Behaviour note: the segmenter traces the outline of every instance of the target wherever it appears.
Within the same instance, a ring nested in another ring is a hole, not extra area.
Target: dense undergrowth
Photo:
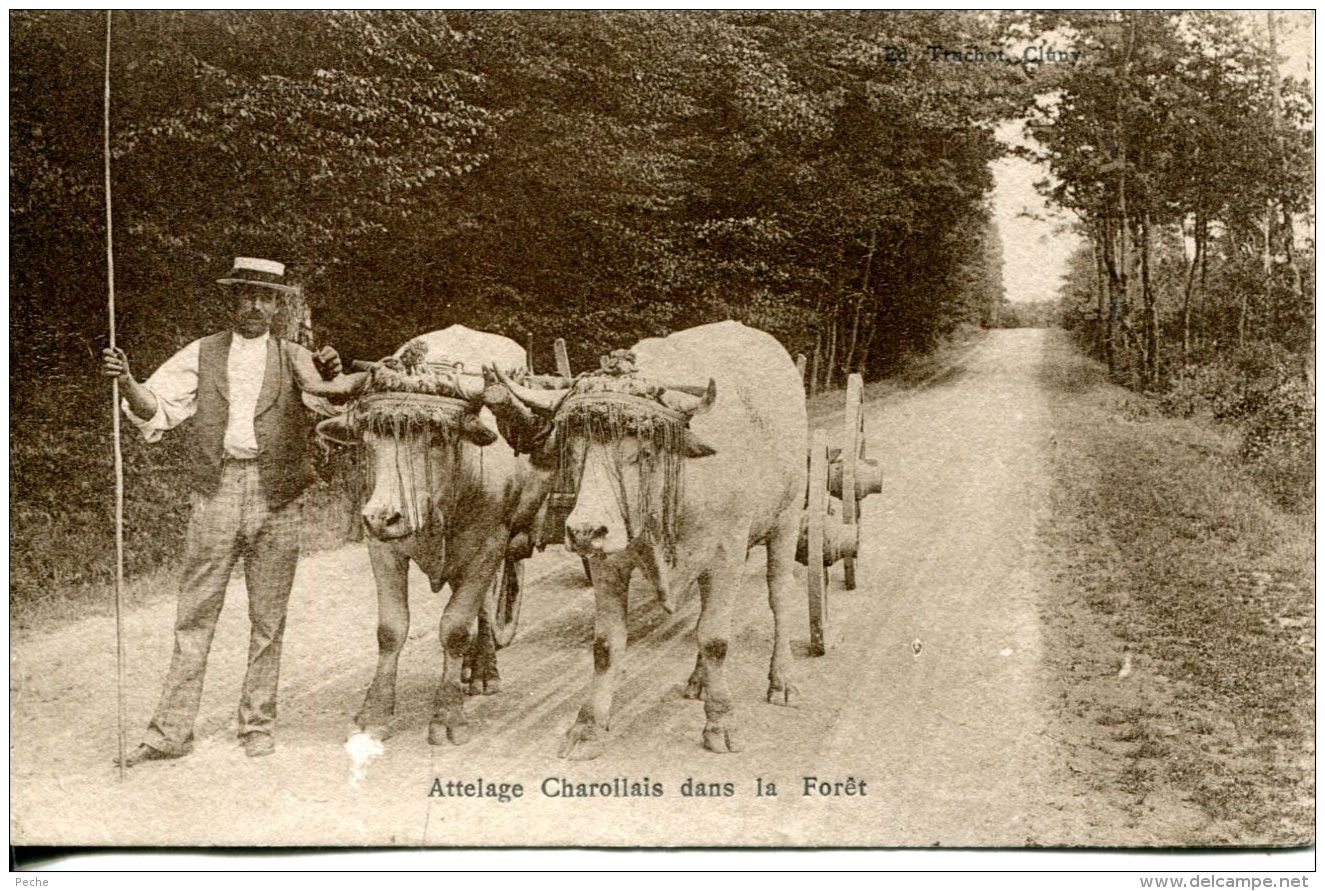
[[[1314,385],[1301,359],[1269,342],[1197,365],[1175,375],[1155,401],[1163,413],[1177,417],[1203,417],[1233,425],[1241,435],[1239,457],[1264,488],[1283,508],[1308,513],[1314,506]]]

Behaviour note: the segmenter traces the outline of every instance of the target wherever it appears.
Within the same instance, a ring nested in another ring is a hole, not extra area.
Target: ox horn
[[[669,407],[689,417],[693,417],[707,412],[713,405],[716,399],[716,381],[710,377],[707,388],[670,386],[662,393],[662,401]]]
[[[342,413],[330,417],[323,420],[316,425],[316,435],[325,448],[328,444],[347,445],[357,442],[358,438],[353,426],[350,422],[347,414]]]
[[[513,382],[500,368],[489,366],[500,382],[521,402],[536,413],[548,417],[554,414],[560,403],[570,391],[570,387],[547,390],[541,390],[528,388]]]

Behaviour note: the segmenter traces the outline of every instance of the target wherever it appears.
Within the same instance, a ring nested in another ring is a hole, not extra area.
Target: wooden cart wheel
[[[816,427],[811,436],[808,490],[806,509],[807,535],[806,575],[809,605],[810,633],[810,653],[815,656],[825,655],[825,629],[828,619],[828,595],[827,574],[824,560],[825,530],[828,513],[828,492],[827,488],[828,458],[825,431]]]
[[[857,463],[864,453],[863,378],[858,374],[852,374],[848,377],[842,458],[842,494],[843,524],[852,526],[858,522],[860,510],[856,480]],[[856,589],[855,557],[844,557],[845,587],[849,590]]]
[[[519,618],[523,592],[524,565],[522,560],[507,559],[503,563],[502,569],[495,581],[489,597],[493,631],[497,647],[503,648],[509,645],[515,636]]]

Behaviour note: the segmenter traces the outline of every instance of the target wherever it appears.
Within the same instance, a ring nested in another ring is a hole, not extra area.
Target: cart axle
[[[862,501],[869,495],[881,493],[883,476],[881,468],[876,459],[862,458],[856,461],[855,472],[855,489],[857,502]],[[844,463],[840,457],[830,464],[828,474],[828,486],[830,494],[841,499],[843,490]]]
[[[823,563],[825,567],[831,566],[847,558],[853,558],[858,555],[859,543],[859,525],[847,525],[834,523],[825,525],[823,533]],[[809,541],[808,521],[803,519],[800,532],[795,560],[802,565],[808,565]]]

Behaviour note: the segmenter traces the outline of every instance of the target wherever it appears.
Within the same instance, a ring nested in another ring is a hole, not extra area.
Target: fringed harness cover
[[[464,371],[463,364],[428,359],[428,345],[419,339],[408,343],[398,357],[385,358],[372,372],[349,412],[349,423],[358,432],[368,431],[391,440],[396,451],[397,480],[402,492],[410,492],[415,515],[408,518],[414,532],[444,532],[458,494],[458,486],[446,486],[449,497],[442,499],[433,478],[432,447],[449,448],[452,468],[458,469],[461,456],[461,430],[468,414],[476,417],[482,402],[472,402],[464,397],[459,377]],[[425,479],[417,480],[412,461],[401,461],[401,448],[420,440],[428,457],[424,462]],[[366,493],[374,490],[374,468],[360,457]],[[435,509],[423,512],[422,504],[432,503]],[[420,482],[428,498],[420,499]]]
[[[608,469],[614,484],[614,492],[631,540],[643,532],[655,536],[669,561],[674,561],[678,522],[684,491],[683,473],[689,416],[662,403],[664,388],[638,375],[632,352],[619,350],[602,359],[603,369],[579,375],[568,395],[558,405],[554,420],[556,442],[560,450],[559,472],[555,492],[578,495],[587,449],[579,450],[578,443],[597,442],[605,446],[610,457]],[[635,500],[637,516],[633,516],[625,485],[623,443],[628,436],[653,446],[653,461],[639,461],[639,486]],[[654,484],[661,474],[661,503],[655,503]]]

